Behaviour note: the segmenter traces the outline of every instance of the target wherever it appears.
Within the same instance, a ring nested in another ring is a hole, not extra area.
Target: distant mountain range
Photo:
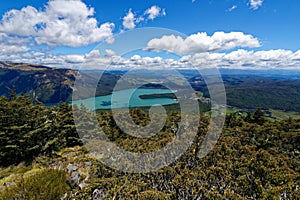
[[[85,97],[93,97],[86,94],[92,94],[95,80],[99,83],[95,95],[99,96],[111,94],[117,82],[127,71],[106,71],[104,74],[103,71],[79,71],[68,69],[61,69],[32,64],[5,62],[0,62],[0,96],[4,95],[9,96],[10,91],[14,91],[18,94],[25,94],[33,98],[35,101],[45,103],[56,103],[71,100],[75,81],[83,81],[80,90],[84,92],[81,94]],[[300,112],[300,71],[276,70],[248,70],[226,69],[220,69],[226,90],[228,105],[244,109],[253,109],[257,108],[274,109]],[[209,98],[209,94],[205,82],[196,70],[180,70],[179,72],[184,75],[194,89],[203,93],[205,97]],[[148,88],[161,87],[159,85],[147,84],[142,87]],[[155,75],[141,72],[146,79]],[[99,81],[100,74],[102,75]],[[82,96],[77,98],[83,98]]]
[[[220,69],[220,73],[224,76],[225,75],[247,75],[252,76],[269,77],[281,79],[296,80],[300,80],[300,70],[282,70],[276,69],[266,70],[262,70],[236,69]]]

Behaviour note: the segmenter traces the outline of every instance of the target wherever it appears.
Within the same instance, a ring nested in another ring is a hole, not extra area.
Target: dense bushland
[[[70,154],[72,158],[65,157],[59,152],[66,148],[84,143],[85,137],[82,142],[76,132],[73,120],[71,107],[66,104],[62,104],[58,107],[48,108],[42,105],[34,105],[27,97],[14,95],[10,98],[1,97],[0,106],[0,162],[4,171],[6,166],[26,162],[27,166],[39,164],[46,170],[24,178],[16,178],[16,185],[5,188],[0,195],[0,199],[15,196],[17,200],[20,195],[29,195],[27,199],[35,199],[36,192],[27,193],[29,187],[31,191],[40,191],[40,187],[56,176],[61,184],[57,184],[58,192],[53,194],[75,199],[91,199],[95,190],[99,189],[107,199],[300,199],[300,120],[291,119],[279,121],[270,120],[264,117],[263,111],[259,110],[253,113],[233,113],[227,116],[223,132],[214,149],[205,157],[201,159],[197,156],[201,144],[204,138],[210,118],[202,115],[196,139],[193,144],[184,155],[171,165],[150,173],[138,174],[123,173],[109,168],[86,152],[81,152],[79,156],[75,158],[76,152]],[[99,112],[97,115],[99,123],[110,140],[124,149],[137,152],[147,152],[156,150],[164,146],[174,138],[174,130],[180,118],[179,113],[175,112],[169,114],[164,128],[154,136],[146,139],[136,138],[126,135],[116,125],[110,112]],[[91,161],[91,166],[86,169],[89,175],[85,177],[84,182],[87,186],[79,190],[79,183],[64,185],[68,179],[59,171],[47,170],[47,166],[51,168],[49,163],[66,166],[71,161],[80,167],[82,162]],[[148,114],[139,109],[132,109],[131,114],[132,118],[137,124],[145,125],[150,122]],[[82,109],[86,114],[84,122],[88,122],[89,113],[83,106]],[[45,172],[44,179],[35,178]],[[9,177],[0,173],[2,179]],[[91,135],[97,133],[90,131]],[[33,180],[36,184],[32,185]]]

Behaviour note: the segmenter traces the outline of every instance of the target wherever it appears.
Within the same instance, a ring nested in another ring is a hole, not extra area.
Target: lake
[[[168,98],[153,98],[141,99],[140,96],[143,95],[166,94],[174,93],[177,92],[167,89],[158,89],[140,88],[135,89],[129,89],[118,91],[113,92],[113,94],[104,96],[100,96],[92,98],[82,100],[74,101],[73,103],[78,105],[82,104],[86,106],[90,110],[95,110],[115,108],[122,108],[143,107],[149,107],[155,105],[168,105],[178,103],[176,99]],[[95,106],[94,104],[95,101]]]

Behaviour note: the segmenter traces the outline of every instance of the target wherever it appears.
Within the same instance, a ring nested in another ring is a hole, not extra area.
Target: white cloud
[[[298,50],[298,51],[294,53],[291,57],[292,60],[296,61],[300,61],[300,50]]]
[[[72,68],[93,69],[121,69],[125,68],[136,69],[174,69],[182,68],[180,69],[194,68],[211,68],[216,67],[220,68],[243,69],[296,69],[300,70],[300,50],[294,52],[282,49],[258,51],[240,49],[228,53],[206,52],[199,53],[192,55],[186,55],[177,60],[171,59],[167,59],[160,57],[143,57],[139,55],[135,55],[130,58],[124,58],[113,53],[113,50],[107,50],[104,55],[100,55],[99,51],[95,50],[87,54],[82,55],[80,54],[62,55],[42,54],[37,54],[37,52],[31,52],[24,54],[0,55],[0,60],[8,60],[16,62],[37,63],[53,67],[65,67]]]
[[[5,55],[13,54],[16,53],[25,52],[29,50],[29,48],[25,46],[15,45],[13,45],[1,44],[0,54]]]
[[[135,22],[138,23],[139,23],[145,20],[144,16],[138,16],[140,17],[136,18]]]
[[[226,10],[229,12],[231,12],[236,9],[237,9],[237,5],[234,5]]]
[[[294,60],[298,55],[299,51],[295,52],[288,50],[279,49],[275,50],[256,51],[249,51],[242,49],[241,49],[228,53],[202,53],[196,54],[187,58],[189,62],[196,66],[215,67],[224,68],[247,69],[300,69],[300,60]]]
[[[136,25],[135,22],[136,24],[136,19],[134,14],[130,8],[128,12],[126,15],[125,17],[124,15],[123,21],[123,25],[125,29],[134,29]]]
[[[251,8],[255,10],[262,6],[263,2],[263,0],[250,0],[249,5],[250,3]]]
[[[166,13],[165,9],[163,9],[155,5],[153,5],[153,6],[147,9],[146,10],[143,14],[144,15],[136,16],[136,14],[131,10],[133,9],[129,9],[128,13],[123,17],[123,27],[126,29],[134,29],[138,23],[143,22],[141,21],[153,20],[158,17],[161,16],[165,16],[166,14]]]
[[[85,57],[82,55],[74,54],[70,54],[72,55],[68,55],[64,56],[64,61],[68,63],[81,63],[85,62]]]
[[[188,37],[184,39],[180,36],[168,35],[170,36],[164,36],[160,38],[153,39],[148,42],[147,49],[154,51],[165,51],[177,53],[182,54],[191,53],[208,52],[224,50],[228,50],[239,47],[248,47],[252,48],[261,46],[259,40],[251,35],[247,35],[241,32],[232,32],[228,33],[220,32],[215,32],[212,36],[208,36],[206,32],[200,32],[202,33],[193,34]]]
[[[0,31],[10,35],[26,37],[32,37],[37,44],[45,44],[51,46],[64,46],[77,47],[87,45],[89,44],[106,40],[111,40],[114,27],[114,23],[105,23],[99,26],[98,22],[94,17],[94,9],[88,7],[80,0],[50,0],[43,10],[38,10],[30,5],[19,10],[14,9],[5,13],[0,23]]]
[[[1,46],[0,51],[0,55],[6,55],[18,53],[26,52],[30,50],[30,49],[26,44],[27,40],[20,38],[14,37],[10,37],[6,34],[2,33],[0,33],[0,44]]]
[[[145,11],[145,15],[148,15],[148,19],[153,20],[158,17],[161,16],[165,16],[166,14],[165,9],[161,9],[161,8],[155,5],[153,5],[153,6]]]
[[[106,49],[105,51],[105,55],[110,57],[115,56],[118,54],[114,51],[110,49]]]
[[[1,44],[0,55],[6,55],[13,54],[17,53],[24,52],[28,51],[30,49],[26,46],[14,45]]]
[[[92,59],[97,58],[101,56],[99,50],[92,50],[92,51],[86,54],[85,57],[87,59]]]
[[[221,68],[244,69],[300,69],[300,50],[295,52],[288,50],[279,49],[275,50],[256,51],[249,51],[242,49],[241,49],[228,53],[219,53],[207,52],[199,53],[192,55],[183,56],[179,60],[169,59],[164,59],[160,57],[156,57],[152,58],[148,57],[142,57],[139,55],[135,55],[125,61],[123,60],[123,65],[119,65],[124,67],[124,62],[126,67],[135,68],[144,68],[159,69],[168,68],[166,69],[177,68],[185,69],[188,68],[215,68],[213,67]]]

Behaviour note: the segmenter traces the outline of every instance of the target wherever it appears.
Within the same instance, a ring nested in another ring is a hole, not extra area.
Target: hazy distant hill
[[[76,71],[68,69],[56,69],[39,65],[28,64],[20,63],[4,62],[0,62],[0,95],[8,96],[12,88],[17,94],[24,93],[28,95],[38,101],[45,103],[52,103],[61,101],[65,101],[70,98],[70,96],[72,93],[72,85],[75,79]]]
[[[255,71],[255,73],[248,70],[241,71],[235,70],[228,70],[222,74],[222,77],[226,91],[227,100],[227,104],[238,108],[255,110],[257,108],[272,109],[288,111],[295,111],[300,112],[300,78],[299,71],[292,74],[290,74],[284,71],[282,74],[276,73],[265,73],[265,71]],[[190,82],[194,89],[203,92],[205,97],[209,97],[209,93],[206,87],[205,81],[198,76],[196,76],[189,79]]]
[[[230,70],[220,69],[226,90],[228,103],[229,105],[244,109],[266,108],[290,111],[295,111],[300,112],[300,71],[282,71],[281,75],[279,71],[249,70]],[[71,69],[60,69],[47,67],[39,65],[7,62],[0,62],[0,95],[8,96],[11,88],[19,94],[24,93],[36,100],[45,103],[57,103],[61,101],[71,100],[75,78],[79,72]],[[79,76],[77,76],[76,81],[83,81],[80,89],[81,93],[79,98],[90,97],[94,96],[93,91],[95,80],[98,81],[98,87],[95,95],[100,96],[110,94],[114,89],[116,83],[127,71],[106,71],[103,75],[101,71],[81,71]],[[209,97],[205,81],[200,77],[199,73],[193,70],[181,70],[180,73],[185,76],[195,90],[203,92],[205,97]],[[145,79],[153,79],[154,73],[149,74],[145,72],[141,72]],[[144,87],[160,87],[159,85],[145,84]],[[174,82],[174,88],[181,87],[176,84],[176,78],[172,77]],[[158,73],[167,73],[158,71]]]

